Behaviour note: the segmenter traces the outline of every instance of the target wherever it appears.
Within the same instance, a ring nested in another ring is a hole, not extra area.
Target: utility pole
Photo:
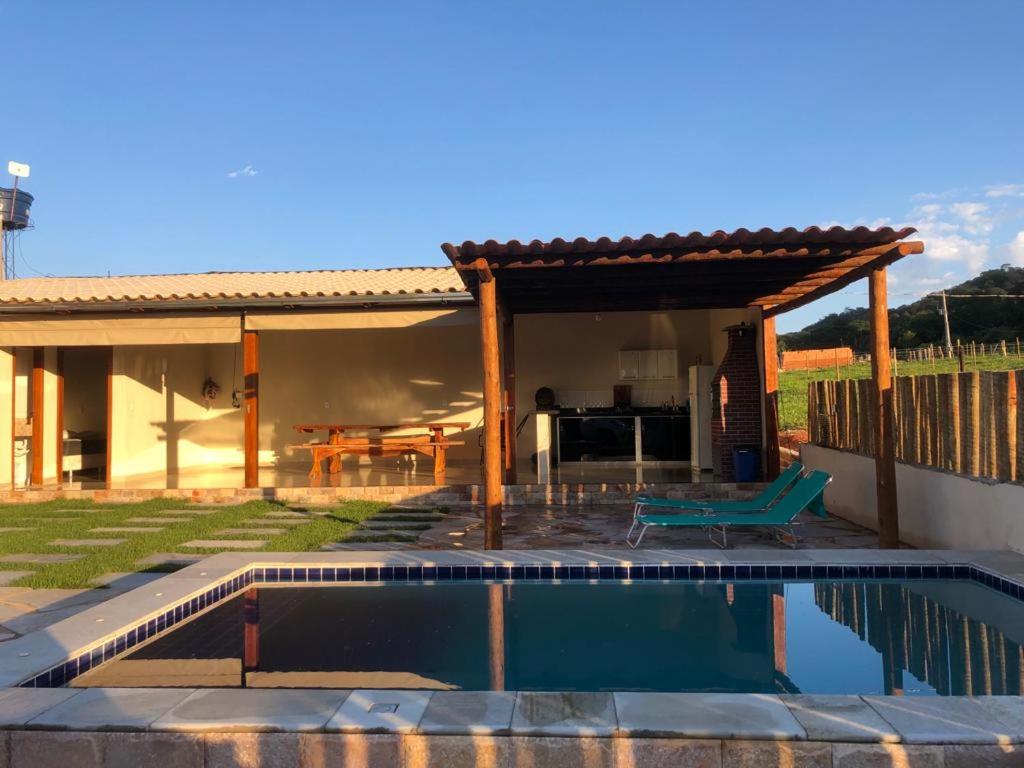
[[[946,345],[948,354],[952,357],[952,345],[950,329],[946,291],[944,289],[941,293],[942,303],[942,312],[944,321],[945,337]]]

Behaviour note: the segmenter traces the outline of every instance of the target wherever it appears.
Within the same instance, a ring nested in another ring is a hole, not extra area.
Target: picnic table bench
[[[291,446],[311,451],[312,462],[309,476],[315,480],[321,477],[323,460],[329,460],[328,473],[335,474],[341,471],[341,457],[346,454],[379,457],[395,457],[403,455],[419,454],[432,457],[434,461],[434,484],[441,485],[445,483],[448,448],[466,444],[461,441],[453,441],[444,435],[444,429],[465,430],[471,425],[467,422],[432,422],[382,425],[323,423],[293,425],[296,431],[303,434],[327,432],[327,442],[307,442]],[[422,430],[422,434],[391,435],[384,434],[400,430]],[[356,435],[345,434],[350,432],[371,433]]]

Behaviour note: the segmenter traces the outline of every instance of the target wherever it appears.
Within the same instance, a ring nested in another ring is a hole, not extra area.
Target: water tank
[[[4,229],[13,230],[25,229],[29,225],[30,217],[30,209],[34,199],[31,194],[19,189],[15,197],[14,190],[10,188],[0,188],[0,220]]]

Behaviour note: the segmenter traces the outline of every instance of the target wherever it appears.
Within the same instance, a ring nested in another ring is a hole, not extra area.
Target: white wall
[[[218,344],[141,347],[129,346],[115,347],[114,356],[112,431],[112,477],[117,479],[201,466],[239,466],[242,461],[242,411],[231,407],[231,389],[241,383],[241,351],[237,350],[237,366],[235,362],[236,345]],[[218,398],[209,405],[202,399],[202,386],[208,375],[222,387]]]
[[[308,464],[308,452],[287,453],[287,445],[309,440],[292,429],[296,423],[336,423],[469,422],[470,431],[455,438],[468,444],[451,449],[451,460],[476,460],[480,454],[476,437],[482,422],[482,374],[478,324],[450,326],[301,331],[260,331],[260,439],[261,461]]]
[[[925,548],[977,549],[1010,549],[1024,553],[1024,486],[973,479],[940,471],[897,463],[897,491],[901,540],[916,547]],[[802,460],[808,467],[828,471],[834,477],[825,494],[826,505],[830,512],[874,530],[878,528],[873,458],[813,445],[803,445],[801,452]]]

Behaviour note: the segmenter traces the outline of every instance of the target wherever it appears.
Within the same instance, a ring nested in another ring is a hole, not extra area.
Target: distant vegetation
[[[994,298],[948,298],[952,341],[994,343],[1003,340],[1011,342],[1018,338],[1024,339],[1024,299]],[[870,332],[867,308],[853,308],[829,315],[798,332],[780,335],[780,348],[795,350],[851,346],[858,354],[869,351]],[[944,331],[940,297],[928,296],[915,302],[891,309],[889,313],[891,346],[901,349],[944,343]],[[999,269],[989,270],[970,280],[946,290],[950,294],[967,294],[1024,295],[1024,269],[1006,266]]]

